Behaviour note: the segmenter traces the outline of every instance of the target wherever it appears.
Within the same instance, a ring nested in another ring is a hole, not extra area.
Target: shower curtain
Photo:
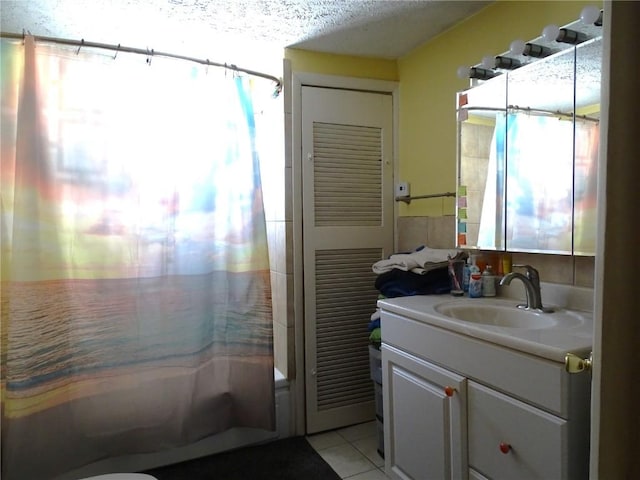
[[[174,60],[40,43],[28,36],[21,42],[2,40],[1,71],[2,116],[1,145],[1,281],[2,479],[6,480],[47,479],[98,460],[121,455],[159,451],[190,443],[236,426],[273,430],[275,421],[270,287],[266,232],[256,145],[251,82],[224,71]]]

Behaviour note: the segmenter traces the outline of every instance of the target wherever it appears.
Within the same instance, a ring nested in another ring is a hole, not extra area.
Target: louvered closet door
[[[309,433],[345,426],[374,419],[374,391],[369,369],[367,326],[375,309],[378,292],[374,287],[375,275],[372,271],[372,264],[390,254],[393,247],[392,126],[392,95],[310,87],[302,87],[302,141],[305,329],[305,366],[307,429]]]

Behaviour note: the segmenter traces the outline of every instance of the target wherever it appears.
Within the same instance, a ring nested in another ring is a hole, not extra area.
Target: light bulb
[[[470,70],[470,68],[466,66],[459,66],[457,70],[457,74],[458,78],[462,79],[466,79],[469,78]]]
[[[487,69],[491,69],[495,68],[495,64],[496,64],[494,56],[488,55],[487,55],[482,58],[482,62],[481,63],[483,67]]]
[[[517,56],[518,55],[522,55],[524,51],[525,47],[525,43],[522,39],[518,39],[511,42],[510,47],[510,53]]]
[[[560,28],[556,25],[552,24],[547,26],[543,29],[542,36],[546,41],[551,42],[556,41],[560,32]]]
[[[593,5],[589,5],[584,7],[580,14],[580,18],[583,23],[588,25],[592,25],[598,20],[600,13],[600,9]]]

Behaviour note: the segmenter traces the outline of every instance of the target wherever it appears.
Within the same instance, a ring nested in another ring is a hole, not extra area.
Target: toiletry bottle
[[[469,268],[470,272],[469,293],[469,298],[477,298],[482,296],[481,291],[482,282],[481,279],[481,273],[479,268],[476,263],[477,259],[477,255],[471,255],[471,264]],[[477,275],[476,282],[472,288],[472,284],[474,275]]]
[[[469,285],[471,270],[471,260],[472,259],[468,258],[464,266],[463,273],[463,290],[465,293],[469,291]]]
[[[478,298],[482,297],[482,275],[478,272],[472,272],[470,276],[469,291],[469,298]]]
[[[486,297],[491,297],[496,296],[496,283],[495,285],[496,278],[493,272],[492,265],[487,265],[482,275],[482,295]]]
[[[471,258],[470,273],[481,273],[480,269],[477,264],[477,255],[472,255]]]
[[[512,258],[510,253],[504,253],[502,257],[502,274],[505,275],[512,272]]]

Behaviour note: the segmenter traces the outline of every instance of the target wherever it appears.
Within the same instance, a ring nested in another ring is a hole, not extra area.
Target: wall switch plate
[[[407,182],[399,182],[396,184],[395,191],[395,196],[398,197],[405,197],[410,196],[410,192],[409,183]]]

